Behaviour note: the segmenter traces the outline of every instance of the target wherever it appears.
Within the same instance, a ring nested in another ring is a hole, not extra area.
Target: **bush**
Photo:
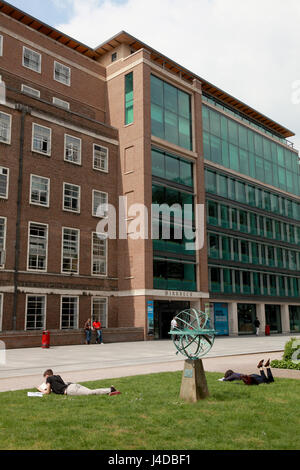
[[[300,361],[299,363],[295,363],[292,361],[292,357],[295,352],[295,348],[293,348],[293,344],[296,339],[297,338],[291,338],[285,345],[284,353],[283,356],[282,360],[273,360],[271,363],[271,367],[275,368],[288,369],[300,370]]]

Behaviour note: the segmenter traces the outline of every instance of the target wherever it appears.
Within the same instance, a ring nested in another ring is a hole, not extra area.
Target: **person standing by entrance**
[[[91,321],[89,318],[85,323],[84,327],[86,338],[86,344],[90,344],[91,340],[92,329],[91,326]]]
[[[102,333],[102,326],[100,321],[94,321],[93,324],[93,328],[96,332],[96,344],[103,344]]]
[[[254,320],[254,325],[256,329],[256,335],[259,336],[259,332],[260,322],[256,316],[255,322]]]

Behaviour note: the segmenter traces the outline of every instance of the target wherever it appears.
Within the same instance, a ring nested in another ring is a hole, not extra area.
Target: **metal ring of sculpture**
[[[173,327],[169,334],[172,336],[173,342],[178,352],[190,359],[195,360],[207,354],[213,346],[215,335],[215,330],[208,328],[209,318],[207,314],[194,308],[181,311],[175,318],[177,325]]]

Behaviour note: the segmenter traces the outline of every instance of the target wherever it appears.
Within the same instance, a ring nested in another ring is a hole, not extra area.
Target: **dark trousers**
[[[274,379],[270,368],[265,369],[267,370],[267,377],[265,374],[264,370],[261,370],[260,373],[264,383],[270,383],[274,382]]]

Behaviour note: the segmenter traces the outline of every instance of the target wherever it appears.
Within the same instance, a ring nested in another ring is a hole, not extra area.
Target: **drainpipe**
[[[25,124],[25,118],[27,113],[28,115],[31,111],[30,108],[20,104],[16,104],[16,110],[21,111],[20,130],[19,162],[18,186],[17,189],[17,214],[16,225],[15,248],[15,254],[14,277],[14,292],[13,307],[12,326],[13,330],[17,330],[17,316],[18,294],[18,280],[20,257],[20,246],[21,232],[20,228],[21,222],[22,198],[23,178],[23,166],[24,146]]]

